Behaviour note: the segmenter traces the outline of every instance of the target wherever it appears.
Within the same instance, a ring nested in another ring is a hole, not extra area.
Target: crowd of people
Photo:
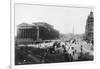
[[[50,52],[52,54],[56,54],[54,53],[59,54],[67,54],[67,57],[69,54],[71,59],[71,56],[73,60],[79,60],[79,57],[82,57],[82,55],[87,54],[88,52],[88,54],[86,57],[90,58],[88,56],[93,56],[93,44],[91,43],[89,43],[83,40],[79,39],[73,39],[69,41],[55,41],[52,46],[49,46],[48,44],[47,53]],[[46,46],[45,45],[45,47],[46,47]],[[93,59],[93,58],[92,57],[92,59]]]
[[[62,61],[66,62],[77,61],[82,61],[93,60],[93,44],[91,43],[89,43],[83,40],[79,39],[71,39],[73,40],[63,41],[59,40],[53,41],[49,41],[44,43],[32,44],[23,45],[21,44],[16,46],[16,54],[15,54],[17,58],[16,59],[16,64],[19,64],[20,61],[20,64],[30,63],[34,64],[32,63],[47,63],[58,62]]]

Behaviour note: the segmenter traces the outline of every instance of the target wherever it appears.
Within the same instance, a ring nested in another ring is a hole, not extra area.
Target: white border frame
[[[10,45],[11,45],[10,50],[11,48],[10,53],[10,68],[13,69],[17,69],[15,68],[20,69],[25,69],[30,68],[28,69],[35,67],[36,69],[37,65],[39,67],[44,66],[42,67],[55,66],[56,64],[56,63],[50,64],[49,65],[47,64],[38,64],[34,65],[36,64],[24,65],[19,65],[15,66],[15,59],[14,54],[15,56],[15,52],[14,48],[15,50],[14,46],[15,42],[14,44],[15,37],[14,39],[15,36],[14,35],[15,31],[14,33],[15,27],[15,4],[21,4],[34,5],[47,6],[52,6],[63,7],[67,7],[80,8],[86,8],[93,9],[94,12],[95,7],[93,6],[88,6],[76,5],[72,5],[60,4],[56,3],[58,4],[54,3],[50,4],[51,3],[42,3],[36,2],[26,1],[12,0],[11,0],[10,7],[11,8],[10,11],[11,16],[10,20],[11,24],[10,33],[11,33],[10,38],[11,38]],[[70,62],[72,63],[68,62],[67,65],[74,63],[76,64],[74,65],[79,64],[88,64],[95,63],[95,51],[94,53],[94,61],[90,61],[86,62],[88,61],[84,62]],[[57,63],[57,64],[57,65],[61,64],[59,65],[65,65],[66,63],[67,62],[63,63]],[[95,26],[94,27],[95,29]],[[95,50],[95,47],[94,48]]]

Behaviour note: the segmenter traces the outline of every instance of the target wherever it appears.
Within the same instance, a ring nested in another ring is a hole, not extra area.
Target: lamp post
[[[39,26],[35,26],[37,27],[37,41],[39,41]]]

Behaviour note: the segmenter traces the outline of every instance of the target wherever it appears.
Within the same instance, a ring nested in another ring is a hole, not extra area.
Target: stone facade
[[[21,42],[25,41],[23,42],[27,41],[25,42],[30,41],[31,42],[43,40],[50,40],[54,39],[59,38],[59,32],[55,29],[54,29],[52,25],[42,22],[38,22],[38,23],[29,24],[25,23],[19,24],[17,27],[17,34],[16,38],[18,42],[23,41]]]
[[[92,42],[93,44],[94,37],[93,35],[94,31],[93,33],[94,27],[93,29],[94,24],[94,20],[93,13],[92,10],[88,16],[86,24],[85,33],[86,38],[87,42]]]

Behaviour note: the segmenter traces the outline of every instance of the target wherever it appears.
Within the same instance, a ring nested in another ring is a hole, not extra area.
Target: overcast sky
[[[66,34],[71,33],[72,33],[74,28],[74,33],[77,34],[81,34],[85,32],[85,28],[87,16],[88,16],[91,10],[92,9],[86,8],[77,8],[67,7],[63,7],[47,6],[31,5],[19,4],[15,4],[15,30],[17,25],[22,23],[25,22],[31,24],[34,22],[47,22],[49,24],[53,25],[55,29],[59,30],[61,34],[62,33]]]

